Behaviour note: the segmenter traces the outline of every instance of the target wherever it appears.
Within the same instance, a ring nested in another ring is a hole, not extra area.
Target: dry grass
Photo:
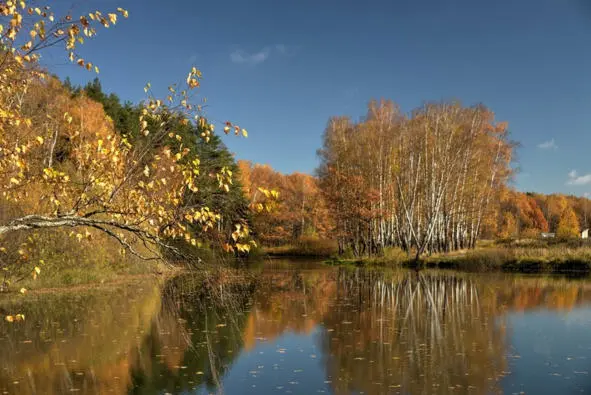
[[[264,248],[265,253],[272,256],[283,256],[285,257],[290,256],[295,257],[299,256],[306,257],[328,257],[337,254],[337,245],[335,241],[306,236],[299,239],[293,244],[288,244],[281,246]]]
[[[6,279],[11,282],[11,288],[18,288],[23,287],[29,289],[52,287],[60,287],[78,284],[99,283],[111,281],[122,275],[132,275],[150,273],[163,270],[162,266],[153,261],[144,261],[128,254],[123,254],[121,247],[117,242],[105,235],[97,232],[93,233],[91,239],[79,241],[74,237],[70,235],[71,229],[55,229],[32,233],[11,235],[11,239],[3,239],[7,250],[2,259],[7,266]],[[35,281],[31,275],[35,267],[39,267],[41,272]],[[24,251],[25,260],[19,250]]]
[[[479,248],[459,254],[451,254],[434,256],[426,259],[427,266],[435,266],[445,268],[452,268],[481,271],[486,270],[497,270],[527,272],[547,272],[564,273],[576,271],[581,272],[591,272],[591,246],[572,247],[567,244],[556,244],[544,245],[538,243],[534,245],[522,245],[492,246],[484,248]]]

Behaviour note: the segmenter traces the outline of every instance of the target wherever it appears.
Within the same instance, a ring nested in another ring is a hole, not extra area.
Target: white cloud
[[[256,65],[265,62],[274,52],[279,54],[283,56],[292,56],[293,52],[286,45],[282,44],[277,44],[271,47],[268,46],[261,49],[259,52],[249,53],[241,49],[236,50],[230,54],[230,58],[233,63],[240,64],[247,64]]]
[[[255,65],[263,62],[269,58],[271,50],[267,47],[264,47],[261,51],[253,53],[248,53],[242,50],[236,50],[230,54],[231,62],[239,64],[250,64]]]
[[[577,177],[577,173],[576,170],[571,170],[568,174],[569,178],[575,178]]]
[[[283,44],[278,44],[274,46],[276,47],[275,48],[279,53],[283,54],[287,54],[288,52],[288,51],[287,47]]]
[[[557,149],[558,147],[556,144],[554,139],[551,139],[551,140],[543,142],[539,144],[538,143],[538,148],[546,150],[551,149]]]
[[[569,171],[567,185],[579,186],[584,185],[591,184],[591,174],[579,175],[576,170]]]

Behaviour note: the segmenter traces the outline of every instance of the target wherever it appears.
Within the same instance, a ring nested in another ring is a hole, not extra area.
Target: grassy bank
[[[487,244],[479,246],[473,250],[465,250],[442,254],[435,254],[431,256],[424,257],[418,262],[410,258],[402,251],[392,252],[387,251],[382,257],[355,259],[332,258],[325,262],[331,264],[346,264],[362,266],[394,266],[432,268],[451,269],[466,271],[494,271],[536,273],[591,273],[591,246],[583,243],[574,244],[566,242],[561,243],[553,242],[549,243],[534,241],[530,243]]]
[[[40,275],[34,280],[30,275],[20,281],[13,283],[9,289],[14,291],[23,288],[34,290],[52,288],[62,288],[83,285],[109,283],[118,281],[125,278],[132,278],[138,276],[146,276],[150,275],[175,273],[178,269],[154,261],[129,264],[124,264],[124,258],[120,264],[84,265],[80,267],[53,267],[51,263],[42,266]]]
[[[264,255],[275,257],[323,257],[327,258],[333,256],[337,253],[337,245],[335,241],[310,237],[302,237],[295,242],[279,246],[271,247],[264,247],[262,251]]]

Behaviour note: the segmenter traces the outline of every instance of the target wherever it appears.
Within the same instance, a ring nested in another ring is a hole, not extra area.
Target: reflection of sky
[[[522,391],[529,394],[555,394],[586,393],[591,392],[591,307],[575,308],[569,312],[538,310],[534,310],[522,313],[511,313],[506,316],[508,331],[508,357],[510,374],[503,379],[502,385],[506,393],[518,393]]]
[[[321,327],[316,327],[310,334],[295,334],[291,332],[286,332],[272,341],[258,341],[256,346],[247,352],[243,352],[236,360],[222,380],[223,392],[229,394],[246,394],[289,393],[300,394],[330,393],[330,384],[326,382],[325,362],[318,347]]]

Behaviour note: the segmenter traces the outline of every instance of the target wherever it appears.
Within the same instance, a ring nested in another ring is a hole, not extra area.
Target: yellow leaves
[[[268,198],[270,197],[270,191],[264,188],[260,187],[257,187],[258,191],[262,193]]]
[[[4,320],[10,323],[24,321],[25,319],[25,318],[24,314],[18,314],[14,315],[6,315]]]
[[[73,119],[73,117],[67,112],[64,113],[64,118],[68,124],[71,124]]]
[[[36,142],[37,141],[39,145],[43,145],[44,141],[43,137],[41,136],[37,136],[36,138]]]
[[[37,279],[39,274],[40,274],[41,270],[40,268],[36,266],[33,271],[32,274],[33,279],[35,280]]]
[[[145,85],[144,89],[144,93],[145,92],[147,93],[151,88],[151,83],[149,82]]]
[[[150,173],[149,167],[146,165],[144,169],[143,174],[147,177],[149,177]]]
[[[117,14],[111,13],[109,13],[108,16],[109,19],[112,24],[115,25],[117,21]]]
[[[244,253],[248,253],[249,252],[251,247],[250,244],[248,244],[236,243],[236,249],[240,252]]]
[[[21,182],[17,179],[13,177],[13,178],[10,179],[10,183],[13,184],[19,185],[20,183]]]
[[[27,291],[27,289],[25,288],[20,288],[19,292],[22,294],[25,294]]]
[[[100,16],[97,18],[100,22],[105,28],[109,28],[109,24],[107,19],[101,16]]]
[[[124,17],[124,18],[128,18],[128,11],[124,9],[119,7],[118,9],[117,7],[117,11],[121,13]]]
[[[14,41],[16,38],[17,30],[13,27],[11,27],[8,32],[7,36],[9,39]]]
[[[201,73],[197,68],[193,67],[192,68],[188,75],[186,79],[186,82],[189,87],[189,89],[193,89],[199,87],[200,83],[199,83],[198,79],[201,78]]]

